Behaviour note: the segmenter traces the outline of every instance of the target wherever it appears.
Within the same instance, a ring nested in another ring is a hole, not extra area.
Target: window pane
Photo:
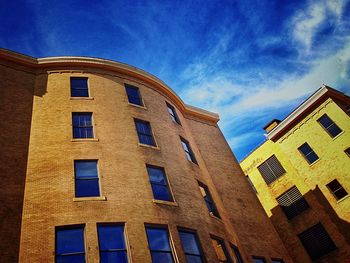
[[[334,193],[334,194],[338,200],[348,195],[348,193],[344,190],[346,189],[342,188],[338,190]]]
[[[128,98],[129,103],[130,103],[138,105],[143,106],[143,105],[139,91],[138,87],[126,86],[126,90]]]
[[[155,143],[153,136],[151,127],[149,122],[144,121],[136,119],[134,119],[136,128],[138,134],[139,142],[143,144],[151,145],[152,146],[156,146]]]
[[[314,152],[312,152],[306,157],[310,164],[314,162],[319,159],[316,153]]]
[[[84,229],[85,228],[82,227],[78,228],[56,229],[56,254],[58,255],[62,254],[75,253],[84,252]]]
[[[72,78],[70,79],[71,91],[71,96],[74,97],[87,97],[89,96],[88,91],[87,78]]]
[[[172,202],[173,200],[170,192],[167,186],[159,185],[155,184],[151,184],[153,193],[155,199],[160,200],[168,201]]]
[[[154,252],[151,252],[152,259],[152,263],[174,263],[173,258],[171,253]]]
[[[163,169],[149,166],[147,166],[147,169],[150,179],[151,182],[161,183],[165,185],[166,183],[165,177]]]
[[[114,251],[112,252],[102,252],[100,253],[100,257],[101,263],[126,263],[128,262],[127,255],[126,251]]]
[[[334,137],[341,133],[343,131],[335,124],[334,124],[327,129],[331,136]]]
[[[81,179],[75,181],[75,193],[76,197],[91,197],[100,196],[99,186],[98,179],[89,179],[81,180]]]
[[[265,259],[261,258],[253,258],[253,263],[266,263]]]
[[[155,228],[148,228],[146,229],[149,245],[150,249],[152,250],[171,251],[171,249],[169,243],[169,239],[167,229]]]
[[[85,254],[80,254],[78,255],[73,255],[61,256],[57,256],[56,258],[56,262],[59,263],[85,263]]]
[[[311,147],[306,143],[303,144],[303,145],[299,147],[299,149],[305,156],[312,151]]]
[[[191,254],[200,255],[200,251],[198,246],[197,241],[195,234],[187,232],[183,232],[181,231],[179,232],[181,241],[183,246],[184,252],[187,253]]]
[[[117,249],[126,249],[125,245],[124,234],[124,226],[120,225],[99,225],[98,228],[99,248],[100,250]]]
[[[75,174],[76,178],[94,178],[98,176],[97,167],[97,161],[93,160],[89,161],[76,161],[74,162],[75,166]]]
[[[317,120],[321,123],[320,124],[325,128],[328,128],[333,122],[326,114],[324,115]]]

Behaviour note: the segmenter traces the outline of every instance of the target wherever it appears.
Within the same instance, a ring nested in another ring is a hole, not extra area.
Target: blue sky
[[[291,1],[283,0],[201,1],[123,1],[111,0],[89,1],[45,1],[31,0],[29,1],[5,1],[0,8],[0,46],[36,57],[56,56],[67,55],[100,57],[126,63],[148,71],[164,81],[181,96],[186,103],[219,113],[221,117],[220,126],[236,157],[240,160],[264,140],[262,127],[273,118],[283,118],[295,107],[324,83],[350,94],[350,0]]]

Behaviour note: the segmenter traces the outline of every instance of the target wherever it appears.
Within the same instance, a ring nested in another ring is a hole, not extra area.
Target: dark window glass
[[[212,244],[214,248],[217,258],[220,263],[230,263],[232,262],[225,245],[223,240],[216,237],[211,237]]]
[[[272,258],[271,263],[283,263],[285,262],[281,259],[273,259]]]
[[[220,216],[216,208],[215,204],[212,199],[211,195],[207,186],[199,182],[199,188],[202,195],[204,199],[208,209],[211,214],[219,218],[220,218]]]
[[[94,137],[92,121],[92,113],[72,113],[73,127],[73,138],[92,138]]]
[[[84,236],[84,226],[77,226],[73,227],[61,228],[56,228],[56,241],[55,258],[57,263],[64,263],[68,262],[81,263],[85,262]]]
[[[143,106],[143,104],[139,90],[139,88],[130,85],[126,85],[125,83],[125,86],[128,98],[129,103],[130,103],[138,105]]]
[[[196,164],[197,164],[197,162],[194,154],[192,150],[188,141],[180,137],[182,146],[185,152],[187,159],[192,162]]]
[[[149,122],[137,119],[134,119],[136,128],[138,134],[139,142],[143,144],[151,145],[152,146],[156,146],[155,139],[154,141],[152,130]]]
[[[239,250],[238,247],[232,244],[231,243],[231,247],[234,253],[236,259],[236,263],[243,263],[243,259],[242,258]]]
[[[338,181],[339,180],[335,179],[334,180],[327,184],[327,186],[329,189],[333,194],[337,200],[341,199],[349,194],[347,192]]]
[[[253,256],[253,263],[266,263],[265,258],[261,257],[259,257]]]
[[[332,251],[337,248],[336,247],[334,243],[321,223],[319,223],[310,228],[298,235],[300,240],[308,253],[312,260],[315,260]]]
[[[319,159],[318,155],[316,154],[308,144],[309,143],[305,143],[298,148],[299,150],[308,162],[309,164],[313,164],[312,163]]]
[[[101,263],[115,262],[122,263],[126,263],[128,262],[126,245],[124,235],[124,225],[98,225],[98,237],[99,241],[100,259]]]
[[[290,189],[277,198],[278,203],[279,203],[288,219],[290,219],[296,216],[305,210],[309,208],[309,206],[305,199],[301,194],[299,190],[295,186]]]
[[[259,164],[258,169],[266,183],[269,185],[280,177],[286,172],[279,161],[278,160],[275,155],[273,155],[260,165]]]
[[[184,253],[185,253],[187,263],[201,263],[203,262],[203,258],[202,254],[197,235],[193,232],[186,231],[182,230],[179,230],[179,233]]]
[[[87,78],[77,77],[72,77],[70,78],[71,92],[71,97],[89,97]]]
[[[166,176],[163,168],[147,165],[147,169],[154,197],[154,199],[168,201],[172,202],[173,200],[168,184]]]
[[[167,108],[172,120],[174,120],[172,121],[181,125],[179,118],[174,107],[168,103],[165,104],[167,104]]]
[[[350,158],[350,147],[346,149],[345,152]]]
[[[167,228],[156,227],[150,226],[146,226],[146,231],[150,250],[152,259],[152,263],[173,263],[174,261],[170,244],[170,241],[168,232]]]
[[[89,197],[100,196],[99,183],[98,173],[97,168],[97,160],[74,160],[75,176],[75,197]]]
[[[323,128],[327,131],[329,135],[333,138],[342,132],[342,130],[328,117],[329,116],[325,114],[322,116],[317,120]]]
[[[249,176],[247,174],[246,177],[248,181],[248,182],[254,191],[256,194],[257,192],[257,191]]]

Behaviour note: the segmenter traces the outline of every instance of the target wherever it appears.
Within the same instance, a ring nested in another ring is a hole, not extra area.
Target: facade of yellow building
[[[241,163],[242,169],[256,192],[257,196],[295,262],[350,262],[350,147],[350,120],[349,116],[350,104],[350,98],[344,94],[327,86],[323,86],[312,95],[282,121],[274,120],[264,127],[267,133],[267,140],[244,159]]]

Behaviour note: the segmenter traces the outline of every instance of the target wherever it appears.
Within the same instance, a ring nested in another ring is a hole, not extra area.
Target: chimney
[[[268,133],[278,125],[281,121],[277,119],[274,119],[271,121],[262,128]]]

